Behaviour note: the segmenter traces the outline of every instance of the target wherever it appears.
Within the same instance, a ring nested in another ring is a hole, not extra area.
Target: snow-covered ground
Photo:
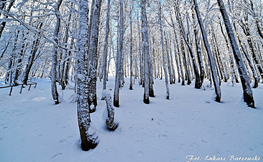
[[[209,88],[198,90],[193,88],[193,84],[189,86],[181,86],[180,84],[170,85],[170,100],[165,100],[165,81],[157,79],[154,84],[155,98],[150,98],[150,105],[142,103],[143,95],[143,88],[138,86],[137,81],[133,91],[129,90],[129,78],[126,78],[126,83],[120,92],[120,107],[115,109],[116,118],[120,125],[113,133],[107,130],[102,117],[106,102],[101,100],[102,83],[98,81],[98,104],[97,111],[91,115],[92,121],[96,127],[100,140],[99,145],[93,150],[86,152],[81,150],[79,142],[79,133],[77,121],[76,104],[72,100],[73,89],[63,90],[63,102],[56,106],[51,99],[50,81],[46,79],[37,80],[38,84],[36,89],[32,88],[30,92],[25,89],[19,95],[20,87],[14,88],[12,96],[8,96],[10,88],[0,89],[0,162],[29,162],[33,161],[40,162],[50,161],[67,162],[139,162],[187,162],[193,157],[192,161],[207,161],[211,158],[219,158],[225,161],[235,161],[232,157],[259,157],[256,159],[263,162],[263,87],[262,83],[253,91],[257,109],[248,108],[242,101],[242,89],[240,83],[232,87],[230,83],[222,83],[222,103],[213,102],[214,90]],[[114,89],[114,78],[112,77],[107,84],[108,89]],[[208,84],[207,80],[204,85]]]

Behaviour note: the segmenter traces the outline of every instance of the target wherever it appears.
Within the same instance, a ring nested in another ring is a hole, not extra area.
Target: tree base
[[[155,91],[151,90],[149,92],[149,97],[155,97],[154,92]]]
[[[83,151],[88,151],[95,148],[98,144],[100,142],[92,141],[94,140],[89,140],[85,142],[83,142],[81,143],[81,147]]]
[[[109,120],[106,120],[106,123],[107,127],[110,131],[114,131],[118,128],[119,124],[120,123],[113,123],[115,122],[110,123]]]
[[[217,95],[215,99],[215,101],[220,103],[221,99],[221,97]]]
[[[248,106],[248,107],[255,108],[255,105],[254,100],[252,95],[252,97],[246,93],[244,93],[244,102],[246,102]]]
[[[144,93],[144,97],[143,101],[145,104],[149,104],[150,102],[149,97],[146,97]]]
[[[58,100],[55,100],[55,103],[56,105],[60,103],[59,102]]]
[[[114,100],[113,106],[114,105],[115,107],[119,107],[119,101]]]
[[[254,84],[252,88],[257,88],[258,86],[258,82],[259,82],[258,78],[255,78]]]
[[[85,130],[83,126],[79,126],[81,127],[78,129],[80,129],[81,143],[81,147],[83,151],[90,151],[88,150],[93,149],[98,145],[99,141],[98,138],[100,137],[94,132],[93,132],[89,134],[88,133],[87,134],[88,130]]]

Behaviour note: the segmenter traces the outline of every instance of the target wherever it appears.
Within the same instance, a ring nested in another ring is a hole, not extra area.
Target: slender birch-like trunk
[[[117,54],[116,71],[115,82],[114,95],[114,99],[113,104],[115,107],[119,107],[119,94],[121,71],[121,59],[123,47],[123,2],[124,1],[120,0],[120,8],[119,25],[119,34],[118,49]]]
[[[106,27],[105,39],[104,44],[104,57],[103,72],[103,90],[107,90],[106,89],[107,73],[106,75],[107,72],[107,63],[108,47],[108,42],[109,28],[110,30],[109,26],[109,22],[110,10],[110,0],[108,0],[107,9]]]
[[[210,46],[208,42],[206,32],[204,28],[204,27],[199,10],[198,5],[196,1],[197,0],[193,0],[197,17],[202,34],[204,43],[208,56],[210,65],[210,69],[212,74],[212,77],[215,89],[216,96],[215,100],[218,102],[220,102],[221,98],[221,90],[219,84],[218,78],[216,72],[215,65],[211,51]]]
[[[56,82],[57,72],[56,67],[57,69],[57,63],[58,47],[57,45],[59,44],[58,35],[60,26],[61,16],[59,10],[60,7],[62,3],[62,0],[60,0],[56,3],[55,7],[56,23],[56,24],[54,32],[54,36],[53,38],[56,43],[56,44],[53,45],[52,65],[51,72],[51,90],[53,99],[55,103],[55,104],[59,104],[59,97],[58,95]]]
[[[161,17],[162,11],[160,1],[159,4],[159,10],[158,14],[160,29],[159,27],[161,35],[162,52],[163,65],[165,76],[166,92],[166,99],[169,99],[170,95],[168,83],[168,76],[166,67],[165,62],[165,56],[164,47],[164,43],[162,23],[161,24],[162,20]]]
[[[133,65],[132,54],[133,53],[132,50],[132,44],[133,40],[132,35],[132,15],[133,7],[133,3],[131,4],[132,6],[131,5],[130,16],[130,85],[129,89],[132,90],[133,88],[132,78],[133,76],[133,67],[132,69]]]

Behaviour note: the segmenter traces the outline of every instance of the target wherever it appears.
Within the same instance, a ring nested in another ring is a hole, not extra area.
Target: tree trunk
[[[103,72],[103,77],[104,75],[103,82],[103,90],[106,90],[106,86],[107,74],[106,75],[107,71],[107,63],[108,47],[108,42],[109,28],[110,30],[109,26],[109,22],[110,10],[110,0],[108,0],[107,9],[106,27],[105,39],[104,50],[104,57]]]
[[[211,51],[210,46],[208,42],[206,33],[204,28],[203,23],[201,19],[201,17],[196,0],[192,0],[194,1],[195,9],[197,17],[200,27],[202,33],[203,39],[208,56],[211,70],[212,74],[213,81],[215,89],[216,96],[215,100],[218,102],[220,102],[221,98],[221,92],[219,84],[218,79],[215,68],[215,63],[214,65],[213,57]]]
[[[224,4],[222,0],[217,0],[218,4],[220,8],[220,11],[224,20],[226,29],[229,37],[230,42],[233,52],[235,58],[239,73],[242,85],[243,90],[244,100],[247,104],[250,107],[255,108],[255,105],[253,97],[253,93],[251,87],[250,88],[249,78],[240,53],[238,46],[235,39],[233,30],[230,24],[230,21],[225,8]]]
[[[61,20],[60,16],[61,16],[59,12],[60,5],[62,4],[62,0],[60,0],[56,3],[55,7],[56,21],[57,21],[56,24],[54,32],[54,36],[53,38],[56,43],[56,44],[53,45],[52,63],[51,74],[51,90],[53,99],[55,103],[55,104],[59,104],[59,97],[58,95],[56,82],[57,72],[56,67],[57,69],[57,64],[58,46],[59,42],[58,40],[58,36],[60,25],[60,20]]]
[[[197,59],[199,63],[200,75],[200,82],[201,86],[203,84],[205,72],[204,65],[202,57],[201,49],[200,44],[200,39],[198,39],[198,32],[196,28],[197,27],[195,17],[194,10],[195,9],[191,8],[193,23],[194,32],[195,42],[196,49],[197,55]]]
[[[110,131],[114,131],[116,128],[117,130],[117,128],[119,124],[115,122],[114,121],[114,107],[112,105],[112,101],[110,93],[106,90],[103,90],[103,94],[102,96],[104,99],[106,103],[106,106],[108,114],[106,118],[106,121],[105,122],[107,126]]]
[[[116,72],[115,81],[114,96],[114,100],[113,104],[115,107],[119,107],[119,94],[121,71],[121,59],[123,47],[123,4],[122,0],[120,0],[120,8],[119,25],[119,35],[118,48],[117,55]]]
[[[144,94],[143,101],[145,104],[149,104],[150,103],[149,96],[149,69],[148,65],[149,53],[149,47],[148,32],[147,23],[146,6],[146,0],[141,0],[141,12],[142,30],[142,39],[143,43],[144,63]]]
[[[165,56],[164,47],[164,43],[162,23],[161,16],[162,12],[161,8],[161,4],[159,1],[159,10],[158,14],[159,20],[160,30],[161,36],[162,52],[163,65],[165,76],[166,92],[166,99],[169,99],[170,96],[168,82],[168,78],[165,62]]]
[[[0,39],[2,35],[2,31],[3,32],[6,25],[6,21],[3,21],[0,26]],[[6,10],[6,12],[9,12],[15,1],[16,0],[11,0]],[[9,16],[5,16],[6,20],[8,17]],[[3,6],[0,7],[4,7],[4,3],[3,2]]]
[[[92,24],[91,31],[92,29],[90,40],[90,42],[88,54],[88,58],[89,58],[88,62],[85,62],[85,64],[88,63],[88,65],[86,65],[88,70],[88,78],[87,82],[88,92],[88,103],[90,112],[94,112],[96,109],[97,104],[96,87],[97,75],[98,53],[97,54],[98,46],[99,29],[100,19],[100,13],[102,0],[96,0],[95,6],[94,7]]]
[[[172,78],[172,74],[171,67],[170,58],[168,46],[167,36],[166,35],[164,31],[165,42],[166,48],[167,65],[168,65],[169,79],[171,85],[173,83]]]
[[[132,56],[132,52],[133,54],[132,49],[132,40],[133,42],[132,38],[133,40],[132,35],[132,17],[133,3],[131,4],[132,6],[130,12],[130,85],[129,89],[132,90],[133,88],[132,79],[133,75],[133,71],[132,64],[133,66],[132,62],[133,64]]]
[[[88,20],[89,20],[88,16],[89,10],[88,6],[88,1],[86,0],[80,0],[79,3],[79,12],[80,18],[79,27],[78,42],[77,63],[76,69],[77,75],[77,108],[78,122],[81,140],[81,144],[82,148],[83,151],[87,151],[94,148],[98,145],[99,142],[98,137],[94,131],[94,128],[90,128],[92,127],[91,123],[90,112],[87,93],[84,91],[88,91],[86,82],[87,80],[87,70],[84,70],[84,58],[87,52],[87,40],[89,39],[87,35],[88,35]]]

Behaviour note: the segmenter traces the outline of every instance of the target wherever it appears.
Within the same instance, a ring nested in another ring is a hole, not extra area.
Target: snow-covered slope
[[[207,161],[209,157],[225,158],[225,161],[233,161],[232,157],[260,157],[263,162],[263,98],[263,84],[253,91],[257,109],[248,108],[242,101],[242,91],[241,84],[236,84],[234,88],[228,83],[222,83],[222,103],[213,102],[214,90],[208,88],[200,90],[194,89],[193,85],[187,86],[181,86],[180,84],[170,85],[170,100],[165,100],[165,84],[163,80],[155,80],[154,88],[156,97],[150,99],[150,105],[143,104],[143,88],[136,83],[133,91],[129,90],[129,78],[120,92],[120,107],[115,109],[115,116],[119,123],[119,127],[113,132],[107,130],[102,117],[106,102],[101,100],[102,82],[98,82],[98,104],[97,111],[91,115],[92,121],[96,127],[100,140],[99,145],[93,150],[86,152],[82,151],[79,144],[79,134],[77,122],[76,103],[69,102],[74,91],[70,89],[63,91],[63,102],[56,106],[51,99],[50,80],[37,80],[38,84],[36,89],[32,88],[28,92],[25,88],[22,94],[19,94],[20,86],[13,89],[12,97],[8,96],[10,89],[0,89],[0,161],[7,162],[55,161],[68,162],[101,162],[105,161],[116,162],[187,162],[191,156],[186,155],[192,155],[201,161]],[[114,78],[110,78],[107,84],[107,89],[114,89]],[[208,84],[207,80],[204,85]]]

